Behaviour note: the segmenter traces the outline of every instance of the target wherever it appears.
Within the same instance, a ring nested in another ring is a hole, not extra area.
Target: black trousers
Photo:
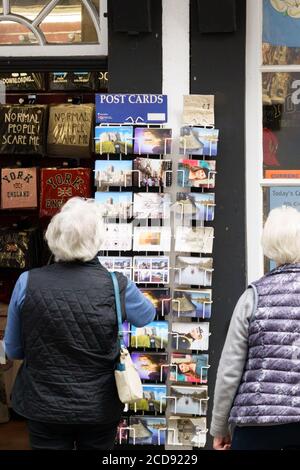
[[[235,427],[233,435],[231,449],[234,450],[300,450],[300,422],[298,423],[294,423],[281,425],[263,426],[255,426]]]
[[[113,448],[117,430],[118,423],[104,424],[67,424],[45,423],[31,420],[27,420],[30,442],[32,450],[109,450]]]

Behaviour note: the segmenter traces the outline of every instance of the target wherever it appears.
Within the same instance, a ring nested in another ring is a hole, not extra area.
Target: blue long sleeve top
[[[8,315],[4,338],[4,346],[6,355],[11,359],[24,359],[24,353],[22,345],[21,332],[22,325],[21,310],[25,298],[28,279],[28,271],[21,274],[15,285],[8,309]],[[151,302],[143,295],[132,281],[128,280],[125,296],[125,302],[126,318],[129,323],[138,327],[143,326],[153,321],[156,313],[155,309]]]

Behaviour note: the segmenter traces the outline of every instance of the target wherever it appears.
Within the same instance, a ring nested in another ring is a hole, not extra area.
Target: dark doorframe
[[[211,333],[209,349],[209,356],[211,367],[209,371],[209,410],[208,423],[210,423],[213,400],[213,394],[217,369],[223,345],[232,313],[236,302],[246,286],[246,225],[245,202],[245,56],[246,34],[246,0],[240,0],[236,2],[237,14],[237,31],[233,33],[223,33],[203,34],[199,33],[197,21],[198,12],[197,7],[197,0],[191,0],[190,24],[191,46],[191,62],[190,66],[191,78],[190,90],[191,94],[215,94],[215,109],[216,127],[220,129],[220,137],[217,161],[216,190],[216,214],[214,223],[215,231],[214,249],[213,300],[212,317],[210,323]]]

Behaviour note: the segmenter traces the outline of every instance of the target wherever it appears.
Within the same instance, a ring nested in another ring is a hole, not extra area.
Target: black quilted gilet
[[[114,376],[114,370],[119,351],[117,341],[117,320],[112,280],[107,270],[96,259],[86,263],[58,263],[30,271],[25,300],[21,311],[22,333],[25,355],[25,360],[18,373],[13,392],[12,403],[15,411],[26,418],[38,421],[69,424],[82,423],[110,423],[118,420],[123,408],[117,393]],[[127,279],[122,275],[117,273],[120,288],[122,305],[125,313],[125,294]]]

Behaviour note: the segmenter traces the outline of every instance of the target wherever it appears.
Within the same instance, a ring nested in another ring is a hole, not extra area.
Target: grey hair
[[[285,206],[284,206],[271,210],[265,223],[262,236],[262,245],[264,254],[270,259],[275,261],[277,265],[300,262],[300,213],[294,208]]]
[[[59,213],[54,216],[50,222],[45,235],[49,247],[54,256],[56,261],[88,261],[94,258],[100,249],[101,245],[103,241],[105,232],[101,208],[99,204],[93,199],[83,199],[78,197],[74,197],[67,201],[62,207]]]

